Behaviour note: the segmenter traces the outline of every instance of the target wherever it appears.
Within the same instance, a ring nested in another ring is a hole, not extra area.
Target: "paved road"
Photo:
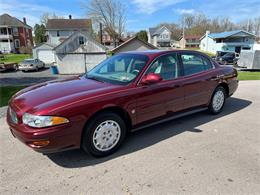
[[[43,82],[60,78],[66,78],[71,76],[73,75],[52,75],[49,68],[44,68],[46,69],[40,69],[38,72],[32,71],[27,72],[17,71],[1,72],[0,75],[0,86],[5,86],[16,85],[14,86],[21,85],[30,85]]]
[[[227,101],[226,106],[222,114],[217,116],[211,116],[204,112],[145,129],[132,134],[126,141],[121,150],[109,157],[97,159],[91,157],[78,150],[45,156],[35,152],[25,146],[11,136],[4,118],[0,119],[1,184],[0,194],[129,194],[229,194],[259,194],[260,190],[260,93],[260,81],[241,82],[237,93]]]

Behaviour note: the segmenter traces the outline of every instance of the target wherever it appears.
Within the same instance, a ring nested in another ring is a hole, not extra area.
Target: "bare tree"
[[[61,19],[65,18],[62,16],[58,16],[54,13],[51,13],[48,12],[44,13],[41,17],[41,23],[45,25],[45,27],[48,21],[48,19]]]
[[[260,17],[258,17],[254,19],[254,31],[256,36],[259,37],[260,37]]]
[[[104,28],[107,32],[112,38],[115,46],[116,40],[121,38],[123,34],[125,26],[126,17],[125,16],[125,8],[123,4],[120,1],[116,0],[91,0],[91,1],[84,4],[83,5],[83,9],[84,7],[87,11],[88,16],[92,19],[94,23],[102,23],[104,27]]]

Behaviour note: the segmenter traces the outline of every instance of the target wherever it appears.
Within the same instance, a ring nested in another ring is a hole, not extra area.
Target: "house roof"
[[[123,47],[124,47],[128,44],[134,41],[134,40],[138,40],[139,41],[145,45],[149,47],[151,48],[149,49],[158,49],[158,48],[151,44],[140,39],[136,36],[133,37],[129,39],[123,43],[121,44],[117,47],[111,50],[111,52],[115,52]]]
[[[233,31],[228,31],[217,33],[210,33],[208,36],[213,39],[227,38],[228,37],[235,35],[239,33],[244,33],[249,35],[250,36],[255,37],[255,35],[249,32],[242,30],[235,30]],[[200,39],[204,38],[205,36],[204,34]]]
[[[72,37],[79,35],[81,35],[87,38],[93,42],[101,48],[105,50],[107,50],[107,48],[98,42],[96,41],[87,34],[87,33],[79,31],[77,31],[75,32],[66,39],[60,44],[53,48],[55,50],[56,50],[62,46],[68,43],[70,42],[68,41],[70,41]]]
[[[90,19],[50,19],[47,21],[46,28],[48,30],[55,30],[76,29],[91,29],[92,27],[92,23]]]
[[[52,44],[47,42],[43,42],[45,43],[42,43],[38,45],[37,45],[34,47],[32,48],[34,49],[38,48],[42,46],[46,45],[52,48],[53,48],[56,46]]]
[[[200,39],[201,35],[185,35],[184,38],[187,39]],[[181,36],[181,38],[182,38],[182,37]]]
[[[15,17],[13,17],[8,14],[4,14],[0,15],[0,25],[4,26],[19,27],[23,27],[32,29],[32,27],[24,23]]]

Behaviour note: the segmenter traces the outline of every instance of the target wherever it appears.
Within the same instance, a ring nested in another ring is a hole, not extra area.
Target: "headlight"
[[[24,124],[29,125],[27,126],[39,128],[52,126],[61,124],[68,123],[69,121],[69,120],[63,117],[51,116],[42,116],[34,115],[27,113],[25,113],[22,118]]]

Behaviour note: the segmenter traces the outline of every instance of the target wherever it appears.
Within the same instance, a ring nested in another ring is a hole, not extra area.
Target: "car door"
[[[183,90],[181,87],[182,83],[179,79],[180,71],[180,67],[178,63],[178,58],[176,53],[172,53],[158,57],[150,66],[145,73],[144,76],[153,73],[158,74],[162,77],[162,81],[157,83],[148,85],[144,85],[141,83],[137,86],[137,90],[139,94],[137,101],[137,123],[141,123],[149,120],[168,115],[170,115],[182,109],[183,108],[184,94]]]
[[[211,95],[213,87],[213,83],[211,82],[214,82],[211,77],[214,75],[213,72],[213,66],[210,60],[206,57],[205,56],[198,53],[192,52],[186,52],[184,51],[179,54],[183,72],[183,78],[184,100],[184,104],[183,108],[186,109],[203,105],[207,104]]]

